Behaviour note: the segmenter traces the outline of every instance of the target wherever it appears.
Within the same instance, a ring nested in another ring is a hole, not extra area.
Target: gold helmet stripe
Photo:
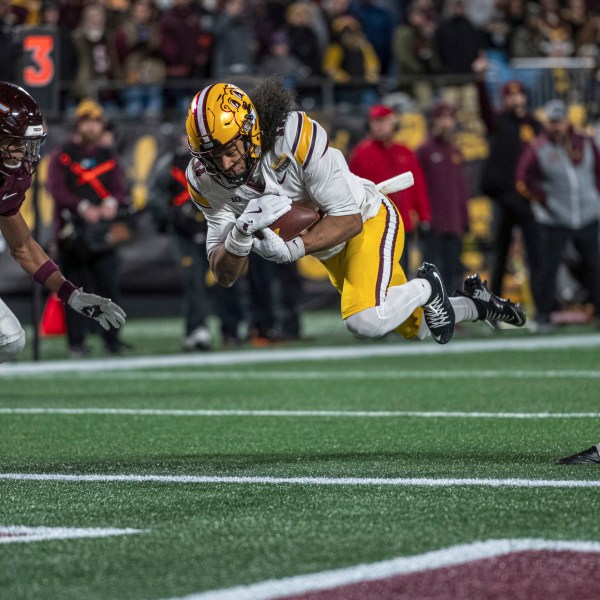
[[[194,119],[199,133],[199,137],[204,137],[209,136],[208,125],[206,117],[206,109],[209,92],[213,89],[214,85],[212,85],[205,88],[200,94],[194,107]],[[200,106],[200,114],[198,114],[198,106]]]

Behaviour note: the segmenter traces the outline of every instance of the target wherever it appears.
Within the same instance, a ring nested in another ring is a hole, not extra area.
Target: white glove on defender
[[[252,234],[268,227],[291,209],[292,201],[289,197],[267,194],[262,197],[250,200],[244,212],[239,216],[225,241],[225,247],[229,252],[238,256],[247,256],[252,248]]]
[[[287,242],[285,242],[269,228],[266,228],[262,231],[263,239],[254,238],[253,251],[267,260],[278,263],[283,264],[294,262],[305,255],[305,248],[302,238],[298,236]]]
[[[94,294],[85,293],[80,290],[74,290],[68,300],[68,305],[74,310],[79,313],[96,320],[105,330],[109,330],[111,326],[116,329],[125,323],[125,319],[126,315],[122,308],[108,298],[104,298]]]

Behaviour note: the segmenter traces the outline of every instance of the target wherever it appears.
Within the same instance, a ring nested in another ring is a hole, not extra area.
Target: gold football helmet
[[[208,174],[224,187],[229,188],[237,187],[247,182],[256,168],[261,155],[261,143],[258,116],[251,100],[243,90],[231,84],[218,83],[206,87],[195,95],[190,105],[186,122],[186,128],[190,151],[204,166]],[[241,139],[244,150],[236,165],[244,159],[246,167],[242,173],[234,174],[234,168],[222,169],[215,157],[227,151],[228,147]]]

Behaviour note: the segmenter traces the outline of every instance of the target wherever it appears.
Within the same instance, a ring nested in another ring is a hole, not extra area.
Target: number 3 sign
[[[55,28],[51,26],[42,26],[34,27],[24,26],[19,28],[18,35],[19,45],[21,49],[18,72],[20,82],[34,97],[39,104],[43,112],[48,116],[58,113],[58,99],[59,83],[57,69],[58,62],[57,33]]]

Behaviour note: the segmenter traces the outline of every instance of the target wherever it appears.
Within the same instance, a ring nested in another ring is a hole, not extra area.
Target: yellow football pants
[[[400,214],[392,202],[386,197],[375,217],[366,221],[360,234],[349,240],[344,250],[334,257],[323,262],[332,283],[341,294],[341,317],[345,319],[365,309],[380,305],[385,301],[389,287],[402,285],[408,281],[399,261],[404,247],[404,230]],[[423,315],[422,307],[418,307],[395,331],[408,339],[413,338],[418,333]]]

